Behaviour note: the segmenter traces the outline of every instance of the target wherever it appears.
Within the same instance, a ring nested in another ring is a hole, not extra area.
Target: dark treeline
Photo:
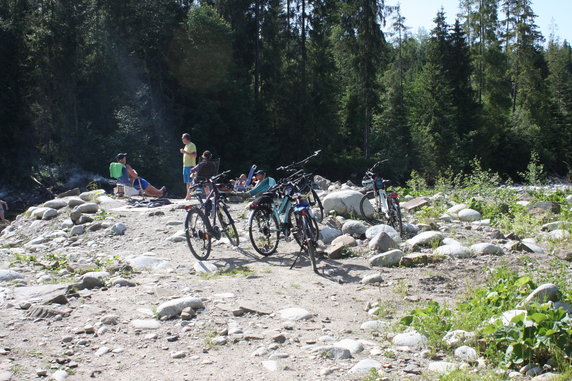
[[[63,178],[82,170],[107,176],[107,166],[117,152],[128,152],[131,163],[155,184],[180,185],[180,134],[189,131],[200,152],[209,149],[222,158],[222,168],[243,172],[253,163],[269,168],[302,158],[319,147],[324,151],[315,164],[320,173],[334,179],[362,172],[375,159],[392,158],[389,176],[402,181],[414,169],[429,179],[446,170],[466,170],[476,156],[483,166],[513,177],[525,168],[532,155],[537,155],[548,171],[563,174],[570,172],[572,163],[572,50],[569,44],[551,35],[547,43],[537,28],[530,0],[460,0],[460,12],[454,25],[447,25],[444,10],[436,11],[433,28],[427,35],[412,35],[398,7],[385,4],[383,0],[21,0],[1,0],[0,5],[0,176],[2,183],[17,185],[32,175],[42,178]]]

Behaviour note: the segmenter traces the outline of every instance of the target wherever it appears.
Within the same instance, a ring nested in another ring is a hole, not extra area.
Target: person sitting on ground
[[[271,177],[266,177],[266,172],[263,170],[259,170],[255,172],[254,178],[255,186],[250,190],[246,193],[252,196],[257,195],[266,191],[272,186],[276,185],[276,181]]]
[[[10,221],[5,218],[5,211],[9,210],[8,205],[5,201],[1,200],[0,201],[0,221],[1,221],[6,224],[10,225]]]
[[[153,197],[163,197],[166,192],[166,188],[163,186],[162,188],[158,189],[152,185],[146,180],[138,175],[137,171],[134,170],[127,162],[127,153],[120,153],[116,156],[117,162],[123,164],[123,169],[122,176],[117,179],[119,184],[130,186],[134,188],[139,191],[143,191],[144,194]]]
[[[246,186],[247,178],[246,173],[245,175],[244,173],[240,175],[238,179],[234,180],[230,180],[230,183],[236,187],[244,187]]]

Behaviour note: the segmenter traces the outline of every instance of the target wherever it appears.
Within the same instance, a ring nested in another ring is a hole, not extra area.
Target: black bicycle
[[[311,210],[318,209],[320,213],[313,213],[314,219],[318,222],[322,222],[324,215],[324,209],[321,201],[315,189],[315,185],[313,181],[310,176],[306,176],[303,180],[304,182],[299,185],[307,191],[305,195],[310,206]],[[293,163],[286,166],[282,166],[277,168],[277,170],[283,170],[289,172],[295,172],[303,169],[306,164],[313,158],[317,156],[322,151],[317,149],[313,154],[298,162]]]
[[[360,202],[360,212],[365,220],[372,224],[379,223],[385,221],[397,231],[401,236],[403,233],[402,218],[400,209],[398,193],[392,192],[385,192],[391,181],[384,179],[375,172],[376,168],[388,160],[384,160],[376,163],[366,171],[362,181],[362,185],[370,190],[362,198]]]
[[[220,178],[231,172],[226,171],[218,175],[210,178],[209,180],[201,181],[193,185],[192,189],[206,188],[209,192],[204,202],[200,193],[196,194],[200,204],[186,206],[187,214],[185,222],[185,233],[187,242],[190,250],[195,257],[200,260],[204,260],[209,257],[211,250],[211,239],[221,239],[223,233],[233,246],[239,246],[239,236],[233,219],[229,211],[223,196],[220,192],[216,183]]]

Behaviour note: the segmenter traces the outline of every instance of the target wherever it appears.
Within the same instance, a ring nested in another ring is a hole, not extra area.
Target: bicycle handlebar
[[[221,178],[227,175],[231,172],[231,170],[227,170],[217,175],[213,176],[209,179],[204,179],[199,181],[192,186],[191,185],[191,189],[194,189],[204,185],[204,184],[209,183],[214,183]]]
[[[298,162],[293,163],[286,166],[282,166],[277,168],[277,170],[285,170],[302,167],[303,166],[312,158],[318,155],[321,151],[322,150],[315,150],[313,154]]]

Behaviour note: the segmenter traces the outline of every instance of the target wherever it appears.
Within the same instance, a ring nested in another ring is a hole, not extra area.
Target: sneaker
[[[165,196],[167,192],[166,188],[164,185],[161,189],[160,187],[160,190],[162,193],[160,197],[165,197]]]

